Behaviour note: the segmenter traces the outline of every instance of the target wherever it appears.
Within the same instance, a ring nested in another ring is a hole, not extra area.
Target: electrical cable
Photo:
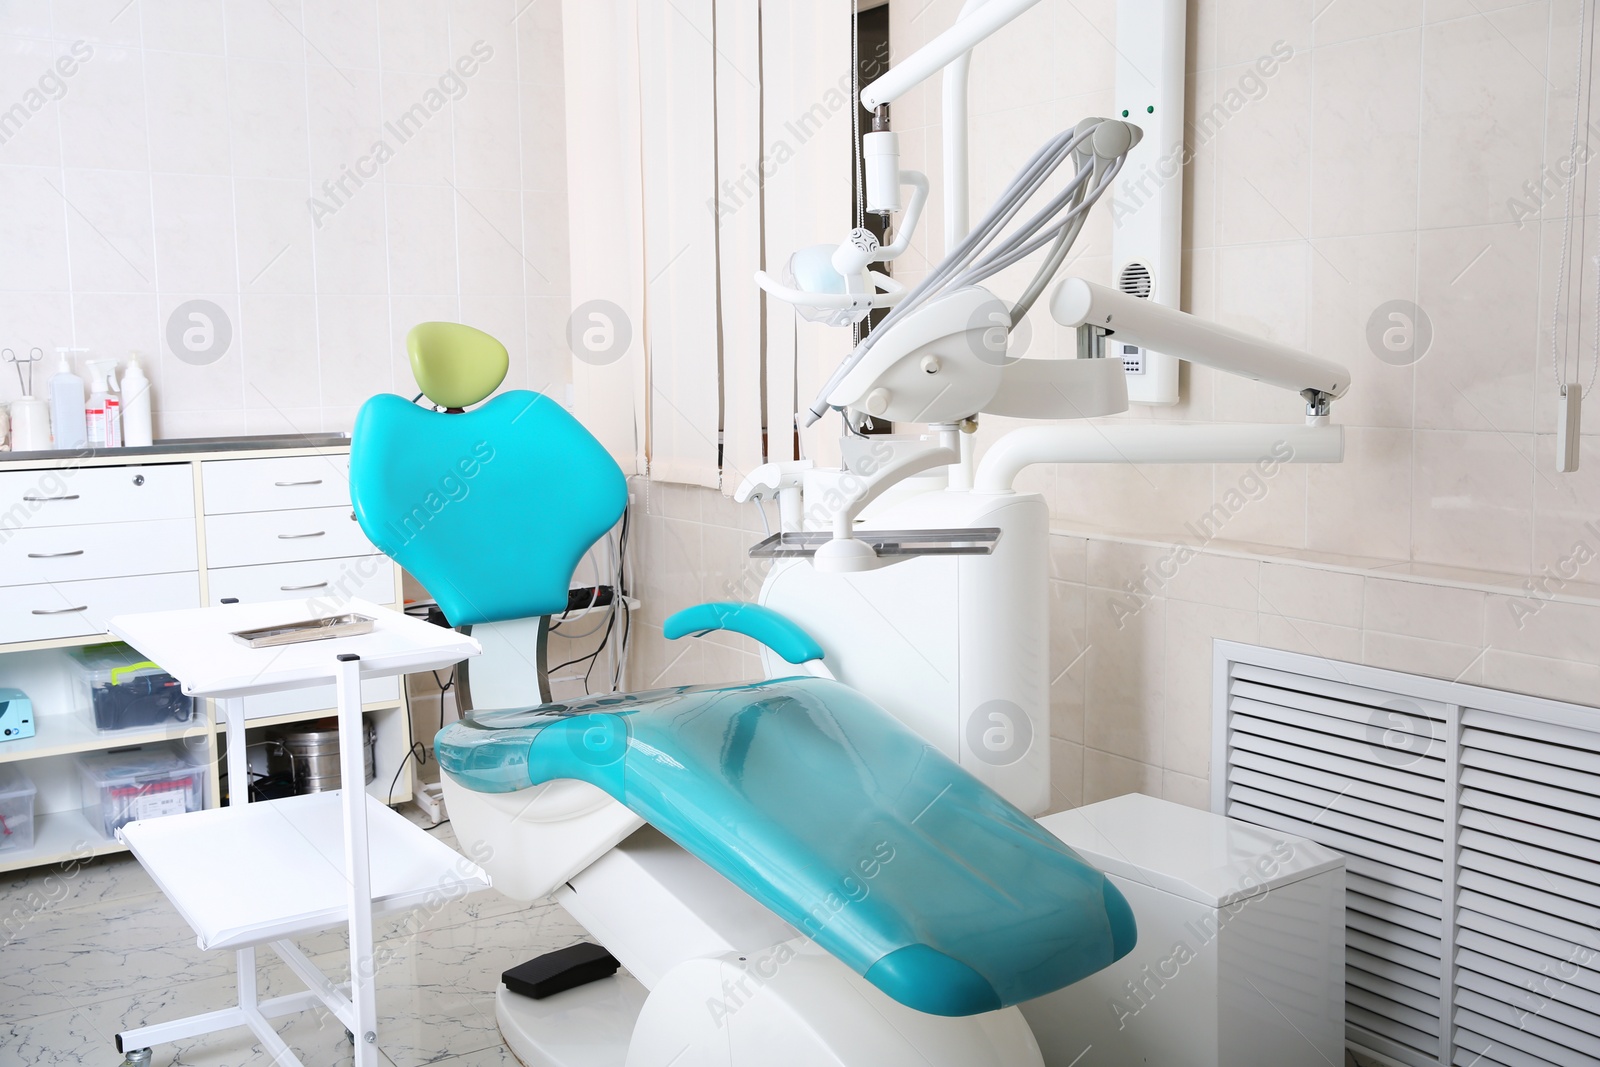
[[[1562,325],[1565,281],[1571,269],[1571,248],[1574,226],[1573,212],[1575,189],[1580,179],[1576,171],[1566,185],[1564,200],[1564,221],[1560,263],[1556,276],[1551,341],[1552,366],[1559,392],[1565,397],[1568,386],[1566,375],[1569,358],[1565,352]],[[1590,20],[1588,0],[1580,0],[1578,43],[1575,77],[1575,102],[1568,160],[1577,165],[1579,146],[1579,132],[1584,105],[1589,94],[1585,92],[1583,76],[1585,53],[1589,53],[1592,78],[1596,24],[1600,22],[1600,14]],[[1593,390],[1600,373],[1600,262],[1596,263],[1595,276],[1595,335],[1592,339],[1593,363],[1589,379],[1582,392],[1584,398]],[[1582,281],[1581,263],[1571,289],[1576,292]],[[1580,310],[1577,342],[1581,349],[1582,330]],[[1581,350],[1574,369],[1581,373]],[[1568,339],[1572,332],[1570,328],[1565,333]]]
[[[407,759],[416,759],[419,770],[426,766],[428,755],[427,747],[420,741],[415,738],[408,710],[407,719],[407,737],[411,742],[405,755],[400,762],[388,792],[386,803],[392,805],[394,801],[394,792],[397,787],[398,779],[405,767]],[[453,667],[446,682],[440,684],[436,670],[429,672],[439,689],[440,715],[440,730],[444,729],[444,694],[455,685],[457,669]]]

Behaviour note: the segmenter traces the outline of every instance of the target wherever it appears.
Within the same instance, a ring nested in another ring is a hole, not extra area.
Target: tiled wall
[[[1226,119],[1189,132],[1197,160],[1185,173],[1185,308],[1348,364],[1356,385],[1334,414],[1348,429],[1346,463],[1328,468],[1287,467],[1257,486],[1242,467],[1059,467],[1029,471],[1026,488],[1046,492],[1053,507],[1052,644],[1059,680],[1052,694],[1056,807],[1139,790],[1204,807],[1208,798],[1212,640],[1231,639],[1600,706],[1600,417],[1592,397],[1581,473],[1555,474],[1548,326],[1559,243],[1560,192],[1520,222],[1507,204],[1567,153],[1577,1],[1516,3],[1452,0],[1190,0],[1190,118],[1227,104]],[[975,55],[972,78],[973,210],[981,211],[1020,162],[1049,135],[1087,114],[1109,113],[1116,29],[1113,0],[1045,0]],[[759,520],[708,491],[657,487],[641,505],[641,570],[654,615],[750,585],[740,553],[759,536]],[[1294,422],[1302,412],[1298,398],[1200,370],[1186,369],[1182,405],[1131,416],[1198,421]],[[704,680],[750,669],[737,652],[668,649],[648,627],[641,634],[636,682]],[[1412,300],[1430,317],[1434,342],[1420,361],[1402,367],[1379,359],[1367,336],[1371,315],[1387,300]],[[939,177],[936,82],[895,106],[906,162]],[[906,54],[953,22],[961,0],[890,0],[895,54]],[[1094,280],[1109,281],[1110,213],[1101,208],[1071,269]],[[1204,543],[1188,528],[1242,486],[1243,501]],[[1247,72],[1281,40],[1294,54],[1258,84]],[[1061,351],[1067,338],[1041,320],[1031,355]],[[937,198],[917,248],[942,248]],[[927,259],[911,256],[897,272],[914,281]],[[1178,543],[1199,551],[1173,568]]]
[[[564,341],[567,263],[560,4],[483,0],[354,0],[21,0],[0,5],[0,347],[86,345],[98,356],[125,359],[130,348],[153,354],[158,436],[347,429],[360,402],[377,391],[413,392],[403,344],[409,326],[431,318],[467,321],[500,337],[514,354],[509,385],[559,389],[571,376]],[[231,344],[214,362],[178,360],[166,338],[173,311],[194,298],[219,306],[232,332]],[[0,403],[20,391],[8,366],[0,377]]]

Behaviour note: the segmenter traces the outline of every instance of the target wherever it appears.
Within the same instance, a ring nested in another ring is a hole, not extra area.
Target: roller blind
[[[563,5],[574,322],[569,330],[579,415],[629,471],[668,481],[732,489],[763,460],[794,457],[797,396],[816,387],[849,346],[848,333],[798,322],[791,308],[764,298],[751,278],[757,268],[781,266],[795,247],[838,239],[849,229],[851,187],[850,4],[844,0],[569,0]]]

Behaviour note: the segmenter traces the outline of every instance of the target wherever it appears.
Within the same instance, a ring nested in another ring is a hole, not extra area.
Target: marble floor
[[[100,857],[66,877],[50,868],[0,874],[0,915],[12,918],[0,932],[0,1065],[114,1067],[121,1062],[113,1037],[121,1029],[231,1006],[234,1002],[233,954],[197,950],[193,934],[131,856]],[[500,972],[531,957],[584,939],[582,929],[554,904],[524,906],[490,890],[407,916],[379,920],[376,927],[382,965],[378,973],[379,1043],[382,1067],[517,1067],[497,1033],[493,999]],[[271,1060],[245,1029],[156,1047],[152,1067],[264,1067]],[[278,1032],[308,1067],[349,1064],[353,1058],[343,1026],[330,1015],[309,1012],[278,1021]],[[343,933],[328,933],[299,943],[326,974],[347,974]],[[302,988],[269,951],[261,952],[264,998]],[[455,848],[449,823],[429,831]]]
[[[0,916],[9,917],[0,933],[0,1067],[118,1067],[113,1035],[123,1029],[231,1006],[235,1001],[232,952],[200,952],[190,931],[133,858],[121,855],[97,859],[65,876],[51,868],[0,875]],[[500,1040],[494,1017],[494,994],[501,971],[536,955],[585,939],[584,930],[554,904],[521,905],[491,890],[444,903],[438,908],[376,923],[381,968],[378,973],[379,1043],[382,1067],[518,1067]],[[266,1067],[271,1059],[244,1029],[156,1047],[152,1067]],[[278,1022],[278,1033],[308,1067],[336,1067],[353,1061],[344,1027],[330,1016],[308,1012]],[[345,937],[332,932],[299,943],[326,974],[345,974]],[[270,952],[261,952],[265,998],[302,988]],[[453,848],[457,845],[448,823],[429,831]],[[1368,1067],[1365,1060],[1348,1057],[1346,1067]],[[419,813],[409,805],[399,810],[416,819]]]

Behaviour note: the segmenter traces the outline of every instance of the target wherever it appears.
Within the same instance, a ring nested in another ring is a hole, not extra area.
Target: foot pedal
[[[502,981],[511,992],[536,999],[540,999],[614,975],[620,966],[619,961],[603,948],[591,943],[582,943],[542,955],[503,972]]]

